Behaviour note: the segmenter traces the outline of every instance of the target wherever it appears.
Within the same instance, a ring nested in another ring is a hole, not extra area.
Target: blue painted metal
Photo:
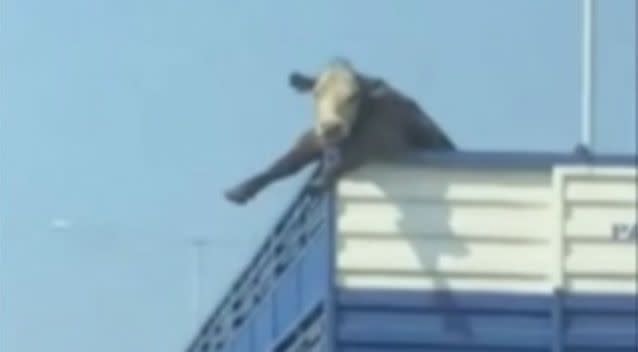
[[[405,352],[431,350],[460,352],[515,351],[554,351],[626,352],[638,350],[637,324],[635,318],[638,314],[636,296],[610,295],[567,295],[560,292],[545,295],[465,292],[415,292],[366,290],[362,291],[337,290],[335,276],[335,204],[333,191],[324,198],[316,199],[304,187],[284,213],[219,305],[198,333],[188,348],[188,352],[227,351],[255,352],[269,350],[281,352],[319,311],[326,317],[325,351],[370,352]],[[508,152],[458,152],[450,153],[440,152],[419,152],[406,156],[402,162],[446,167],[501,168],[549,168],[556,164],[569,165],[637,165],[637,155],[592,155],[585,153]],[[248,296],[237,299],[237,293],[246,283],[253,286],[271,274],[259,266],[263,259],[278,263],[274,268],[274,280],[269,290],[260,294],[249,290]],[[220,342],[213,342],[222,332],[218,327],[219,322],[227,318],[235,322],[230,338]],[[226,307],[252,304],[247,314],[227,313]],[[291,259],[287,257],[285,248],[293,251]],[[300,227],[306,227],[305,233],[297,236]]]
[[[638,297],[634,295],[610,294],[580,294],[576,295],[566,295],[563,304],[564,324],[563,329],[565,350],[606,351],[627,350],[638,351]]]
[[[553,334],[552,347],[552,352],[559,352],[563,351],[564,341],[564,297],[561,290],[554,290],[554,298],[551,303],[551,318]]]
[[[597,352],[638,350],[638,309],[635,295],[593,295],[557,293],[553,294],[520,294],[495,292],[412,291],[390,290],[341,290],[339,294],[338,351],[393,351],[397,352],[421,350],[456,351],[552,351],[556,347],[560,351],[575,350]],[[557,308],[565,319],[558,331],[552,323]],[[556,346],[557,333],[561,344]]]
[[[316,197],[302,191],[285,213],[283,218],[264,242],[257,253],[232,286],[228,294],[203,326],[186,351],[193,352],[217,351],[221,352],[232,351],[262,351],[289,330],[306,310],[324,300],[327,292],[328,275],[330,271],[328,259],[329,241],[325,201],[322,197]],[[218,337],[225,333],[223,329],[216,328],[229,319],[233,324],[229,336],[218,342]],[[269,281],[269,288],[264,293],[257,290],[264,281]],[[249,307],[245,314],[240,313],[240,307]]]
[[[319,319],[325,312],[325,302],[319,302],[312,306],[299,317],[294,323],[290,325],[290,328],[283,332],[278,340],[275,340],[271,347],[266,350],[268,351],[277,352],[285,350],[300,334],[311,323],[316,319]]]
[[[317,252],[327,252],[327,236],[323,234],[313,238],[308,244],[303,253],[297,260],[289,265],[286,271],[282,274],[267,298],[263,300],[238,329],[233,339],[231,339],[232,349],[221,348],[220,351],[263,351],[264,346],[270,346],[277,340],[285,336],[288,331],[292,331],[300,317],[312,307],[319,305],[323,302],[323,295],[317,295],[312,286],[308,286],[308,290],[304,290],[302,296],[298,295],[299,291],[296,286],[303,284],[298,281],[300,277],[299,272],[304,271],[314,279],[315,287],[320,286],[318,293],[325,292],[324,286],[327,281],[328,272],[325,254],[320,256],[316,255]]]

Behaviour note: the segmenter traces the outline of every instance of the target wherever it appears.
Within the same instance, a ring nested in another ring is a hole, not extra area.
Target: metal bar
[[[594,0],[583,0],[582,5],[582,62],[581,66],[582,70],[581,101],[581,144],[590,150],[593,150],[595,140],[594,139],[593,113],[594,105],[593,83],[594,79],[594,13],[595,7]]]
[[[338,322],[337,293],[338,289],[337,276],[337,265],[336,267],[337,255],[337,217],[336,203],[338,198],[337,191],[337,187],[333,186],[329,193],[326,196],[326,207],[327,217],[326,219],[329,223],[328,240],[329,238],[328,262],[328,277],[326,301],[326,326],[327,324],[326,336],[327,352],[336,352],[338,345],[337,337],[338,335]]]

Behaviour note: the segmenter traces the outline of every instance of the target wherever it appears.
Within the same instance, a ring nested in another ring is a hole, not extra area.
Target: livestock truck
[[[192,339],[187,352],[285,352],[292,351],[385,352],[450,351],[461,352],[540,351],[638,352],[637,251],[637,168],[635,155],[589,156],[576,154],[532,153],[458,152],[454,153],[418,153],[394,162],[369,164],[343,177],[331,192],[319,196],[303,189],[284,213],[219,304]]]

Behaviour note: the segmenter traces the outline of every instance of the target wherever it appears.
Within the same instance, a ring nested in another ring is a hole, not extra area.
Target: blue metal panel
[[[551,351],[557,335],[561,337],[562,345],[557,347],[559,351],[586,351],[597,352],[638,350],[638,322],[638,310],[635,295],[610,295],[520,294],[477,292],[464,292],[379,290],[341,290],[339,294],[338,327],[338,339],[339,351],[357,352],[370,351],[393,351],[397,352],[422,350],[453,351]],[[560,304],[564,322],[563,327],[552,324],[554,318],[553,309],[556,304]]]
[[[272,324],[272,308],[273,306],[271,302],[267,302],[260,307],[258,309],[255,313],[253,326],[254,334],[255,346],[264,346],[268,345],[271,341],[273,337],[272,333],[273,329]],[[273,297],[269,297],[270,301]]]
[[[518,295],[510,296],[501,294],[440,292],[390,291],[379,292],[369,291],[350,291],[340,293],[339,328],[339,341],[344,347],[362,345],[375,345],[391,347],[396,350],[401,350],[402,346],[410,347],[450,349],[455,348],[469,349],[474,348],[494,349],[505,348],[509,350],[524,349],[548,349],[552,339],[549,299],[538,295]]]
[[[567,296],[564,301],[565,309],[569,312],[594,313],[621,313],[638,314],[638,303],[636,300],[635,296],[623,294],[580,294],[576,296]]]
[[[204,326],[188,350],[194,352],[217,351],[263,351],[265,346],[270,346],[291,328],[309,308],[324,300],[328,292],[329,258],[329,245],[325,200],[308,195],[295,201],[296,207],[288,211],[289,217],[278,225],[275,233],[271,235],[261,248],[259,255],[255,256],[227,296]]]
[[[327,241],[325,236],[315,236],[308,244],[303,253],[298,259],[288,266],[286,270],[280,277],[275,289],[261,303],[248,319],[247,323],[242,326],[232,344],[222,351],[252,351],[250,346],[254,345],[254,351],[262,351],[265,346],[269,346],[283,338],[286,333],[293,331],[297,322],[312,308],[325,298],[327,278]],[[309,278],[299,274],[305,269],[308,274],[317,273],[315,277]],[[305,283],[312,284],[305,287]]]
[[[434,311],[479,312],[522,313],[536,313],[540,312],[549,313],[549,306],[553,298],[547,295],[541,294],[482,292],[456,291],[409,291],[395,290],[341,289],[338,295],[339,305],[351,309],[385,309],[401,311],[416,309]]]
[[[282,334],[280,338],[269,348],[263,350],[266,351],[279,352],[288,350],[292,344],[296,343],[300,339],[304,339],[307,329],[312,325],[319,322],[325,315],[325,302],[314,304],[309,310],[305,311],[295,323],[291,325],[290,329]],[[324,339],[319,338],[318,340],[314,339],[309,343],[313,346],[315,346],[322,343]]]
[[[325,224],[317,229],[317,237],[314,244],[309,246],[301,263],[301,302],[302,307],[308,307],[325,297],[325,292],[329,273],[328,260],[329,245],[327,229]]]
[[[252,325],[254,324],[248,323],[240,333],[236,337],[235,341],[233,341],[231,351],[253,352],[252,345],[252,334],[253,330]]]
[[[278,336],[283,331],[297,318],[296,314],[301,311],[300,306],[296,279],[297,279],[296,273],[298,269],[298,264],[289,269],[287,273],[281,277],[278,287],[274,292],[275,302],[275,336]]]
[[[607,352],[608,351],[638,351],[638,297],[629,295],[615,294],[581,294],[577,296],[567,296],[564,301],[564,329],[566,350]]]

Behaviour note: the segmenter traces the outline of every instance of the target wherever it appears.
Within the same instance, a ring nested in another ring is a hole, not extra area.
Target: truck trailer
[[[301,351],[350,352],[405,352],[428,351],[481,352],[517,351],[524,352],[638,352],[637,209],[637,164],[635,155],[600,155],[516,152],[420,152],[392,162],[369,164],[343,177],[328,194],[314,194],[304,187],[291,203],[225,295],[186,348],[187,352],[278,352]]]

